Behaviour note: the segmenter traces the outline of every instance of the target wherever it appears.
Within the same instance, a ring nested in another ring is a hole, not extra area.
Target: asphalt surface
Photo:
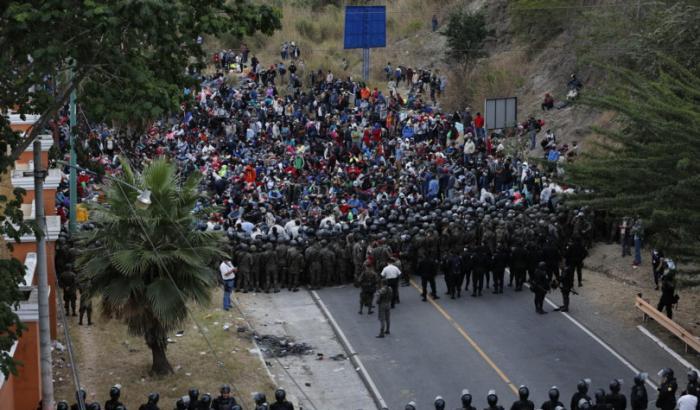
[[[617,351],[614,335],[607,338],[595,334],[595,326],[583,325],[612,348],[620,357],[616,356],[574,322],[577,315],[574,311],[569,318],[546,304],[547,316],[534,313],[533,295],[530,291],[516,292],[507,287],[503,295],[494,295],[486,288],[483,297],[474,298],[463,292],[461,299],[452,300],[444,294],[444,281],[438,276],[438,301],[422,302],[418,289],[413,286],[400,288],[401,303],[391,313],[391,335],[383,339],[375,338],[379,330],[377,315],[358,315],[359,290],[351,286],[323,289],[318,293],[360,357],[377,387],[390,409],[402,409],[409,400],[415,400],[421,409],[431,408],[435,396],[440,395],[446,399],[449,408],[457,408],[462,389],[468,389],[474,395],[474,407],[485,408],[487,391],[495,389],[500,399],[499,403],[508,409],[516,397],[518,386],[527,384],[537,407],[545,401],[550,387],[556,385],[561,390],[561,400],[567,408],[580,378],[592,379],[591,393],[597,387],[606,387],[612,378],[623,379],[623,392],[628,393],[635,373],[623,361],[638,369],[650,369],[654,372],[664,365],[668,366],[673,359],[655,344],[640,337],[634,342],[634,355]],[[646,386],[651,400],[656,396],[652,388]],[[550,297],[554,302],[559,300],[558,294]]]

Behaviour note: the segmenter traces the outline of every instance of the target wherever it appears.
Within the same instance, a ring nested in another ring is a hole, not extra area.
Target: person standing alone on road
[[[380,332],[377,338],[383,338],[390,333],[390,317],[391,305],[393,298],[393,292],[386,280],[382,279],[380,288],[376,294],[376,301],[380,326]]]
[[[399,279],[401,275],[400,269],[394,264],[395,260],[392,260],[384,267],[381,273],[381,277],[387,281],[387,284],[392,288],[392,293],[391,308],[395,308],[395,304],[400,303],[399,296]]]
[[[228,311],[231,307],[231,293],[235,286],[235,277],[236,269],[230,260],[223,260],[220,265],[219,268],[221,276],[224,285],[223,306],[223,310]]]

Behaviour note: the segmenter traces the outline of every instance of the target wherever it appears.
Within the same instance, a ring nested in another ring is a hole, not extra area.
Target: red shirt
[[[478,115],[474,118],[474,123],[477,128],[483,128],[484,124],[484,120],[482,116]]]

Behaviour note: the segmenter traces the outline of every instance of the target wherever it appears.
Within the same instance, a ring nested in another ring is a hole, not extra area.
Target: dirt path
[[[651,320],[643,322],[641,313],[634,305],[634,297],[640,293],[655,306],[658,301],[661,292],[654,289],[650,258],[649,254],[643,254],[641,267],[633,269],[631,257],[621,258],[619,253],[620,249],[618,245],[599,244],[593,248],[585,262],[584,287],[578,289],[581,294],[580,298],[575,297],[572,302],[586,308],[591,318],[599,318],[590,320],[590,327],[605,327],[607,323],[614,323],[622,329],[634,329],[641,324],[675,351],[696,366],[700,366],[700,354],[692,351],[684,353],[685,345],[677,338]],[[674,312],[674,320],[696,336],[700,335],[700,288],[679,288],[680,302]],[[639,331],[635,337],[646,337]],[[559,299],[557,294],[554,299]]]

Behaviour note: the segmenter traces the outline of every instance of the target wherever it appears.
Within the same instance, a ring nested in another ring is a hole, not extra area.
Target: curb
[[[317,292],[312,290],[310,293],[314,301],[331,325],[334,333],[339,340],[346,354],[359,374],[362,381],[376,405],[378,410],[389,410],[378,389],[371,378],[358,355],[324,303],[321,299]]]

